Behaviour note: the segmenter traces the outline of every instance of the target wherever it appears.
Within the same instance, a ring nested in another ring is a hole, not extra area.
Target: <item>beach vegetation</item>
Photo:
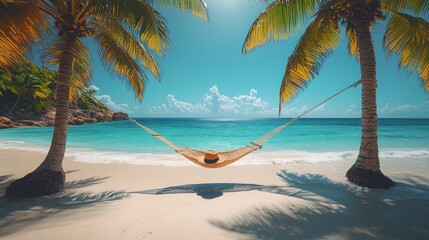
[[[338,46],[342,36],[341,29],[345,29],[345,37],[347,41],[349,53],[356,58],[360,65],[362,86],[362,115],[361,120],[362,130],[361,143],[357,159],[346,175],[349,181],[360,186],[379,188],[387,188],[393,185],[393,181],[381,172],[378,150],[376,91],[377,87],[375,51],[371,34],[375,24],[380,21],[386,21],[386,30],[384,34],[383,46],[386,50],[387,55],[397,55],[399,59],[399,67],[419,77],[422,88],[429,93],[429,23],[421,16],[428,16],[429,10],[429,0],[423,0],[281,0],[267,1],[267,7],[256,19],[251,26],[243,45],[242,52],[246,53],[272,40],[276,41],[289,38],[298,32],[306,22],[310,21],[297,44],[292,54],[288,59],[279,94],[279,114],[283,105],[295,97],[300,91],[304,90],[319,73],[325,61]]]
[[[7,71],[18,64],[29,52],[33,46],[42,40],[46,41],[43,54],[50,63],[56,65],[58,69],[58,76],[56,86],[56,110],[54,131],[50,148],[45,160],[35,170],[24,177],[11,183],[7,189],[6,196],[11,197],[34,197],[58,192],[64,187],[65,175],[62,164],[66,147],[69,101],[71,94],[71,86],[85,85],[86,80],[90,78],[91,63],[89,50],[82,39],[92,38],[97,46],[99,56],[103,64],[113,76],[124,81],[134,93],[137,99],[141,101],[144,93],[147,76],[145,70],[151,72],[156,78],[160,79],[160,70],[154,54],[161,56],[165,54],[170,43],[166,21],[156,9],[155,5],[162,7],[172,7],[192,14],[203,19],[208,20],[208,12],[205,3],[201,0],[127,0],[49,0],[0,0],[0,65],[0,69]]]
[[[7,75],[5,71],[1,70],[0,71],[0,97],[3,96],[3,92],[5,91],[7,87],[6,86],[7,82],[11,80],[10,79]]]
[[[16,67],[7,72],[3,71],[0,75],[0,86],[2,93],[0,96],[0,115],[4,115],[13,119],[20,119],[22,115],[27,115],[36,116],[51,111],[55,111],[55,91],[57,82],[58,72],[49,68],[37,66],[35,63],[27,59],[25,59]],[[110,110],[101,101],[97,99],[97,92],[92,86],[78,86],[80,87],[71,86],[71,96],[69,99],[69,104],[83,110],[87,110],[93,108],[100,109],[103,113],[108,114]]]
[[[50,86],[50,84],[56,75],[54,71],[46,69],[42,69],[38,67],[33,63],[27,60],[14,69],[8,74],[5,73],[0,76],[0,83],[1,81],[3,86],[2,88],[6,95],[2,98],[2,103],[7,102],[6,98],[13,99],[13,103],[6,115],[9,116],[15,109],[21,100],[25,105],[31,105],[35,111],[40,111],[47,107],[49,101],[45,101],[52,95],[53,90]]]

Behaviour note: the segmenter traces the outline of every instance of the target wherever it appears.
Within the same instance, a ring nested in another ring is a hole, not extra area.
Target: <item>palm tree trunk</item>
[[[361,120],[362,128],[362,132],[361,143],[358,157],[355,163],[348,171],[346,175],[349,181],[361,186],[376,188],[387,188],[393,185],[393,181],[384,175],[380,170],[380,165],[378,153],[378,142],[377,129],[378,125],[376,99],[376,90],[377,86],[376,73],[376,64],[375,55],[369,28],[369,21],[365,20],[360,20],[355,25],[360,58],[362,89],[362,116]]]
[[[68,126],[68,110],[69,106],[70,84],[70,80],[72,72],[72,67],[77,44],[77,39],[74,37],[69,37],[65,43],[65,48],[60,62],[56,93],[56,110],[54,130],[52,141],[48,154],[37,170],[49,169],[56,171],[63,171],[62,164],[65,152]]]
[[[68,110],[70,86],[70,80],[75,52],[77,45],[77,37],[73,34],[67,34],[65,37],[65,43],[59,66],[59,74],[57,84],[56,112],[54,130],[50,149],[45,159],[39,167],[33,172],[28,174],[23,178],[15,181],[11,183],[6,192],[6,196],[11,197],[32,197],[46,195],[61,191],[64,185],[65,180],[65,176],[62,165],[66,147],[67,130],[68,126]]]
[[[9,116],[13,111],[17,105],[20,100],[22,96],[22,95],[21,93],[15,103],[11,109],[7,114],[6,116]]]

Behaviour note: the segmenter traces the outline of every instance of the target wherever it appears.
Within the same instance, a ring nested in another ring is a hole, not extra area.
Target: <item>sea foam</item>
[[[73,157],[75,161],[97,164],[121,163],[125,164],[148,165],[176,167],[181,166],[197,166],[180,155],[175,153],[134,153],[114,151],[98,151],[86,148],[68,148],[66,154],[69,157]],[[279,165],[291,163],[317,163],[343,160],[346,159],[356,159],[358,152],[356,151],[320,152],[313,152],[289,150],[279,151],[262,151],[264,150],[247,155],[232,165],[266,165],[277,164]],[[423,149],[380,149],[380,159],[399,158],[429,158],[429,150]],[[46,153],[48,150],[48,146],[27,143],[20,141],[0,141],[0,149],[22,150]]]

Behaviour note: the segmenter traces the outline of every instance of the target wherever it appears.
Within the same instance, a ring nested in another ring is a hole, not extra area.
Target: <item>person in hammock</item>
[[[210,150],[209,150],[205,153],[204,158],[204,163],[209,164],[214,164],[218,162],[219,161],[219,157],[216,151]]]

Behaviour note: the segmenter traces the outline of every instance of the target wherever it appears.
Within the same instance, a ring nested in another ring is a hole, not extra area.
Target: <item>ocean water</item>
[[[360,119],[317,119],[310,118],[299,120],[268,141],[261,149],[247,156],[234,164],[284,164],[290,162],[313,162],[332,161],[356,157],[359,147],[361,130]],[[106,163],[119,162],[124,163],[175,166],[193,165],[167,146],[130,121],[88,124],[80,126],[69,126],[67,155],[75,157],[79,161],[98,163]],[[272,119],[210,119],[142,118],[136,120],[164,136],[179,146],[203,150],[212,149],[219,151],[230,150],[247,145],[251,141],[289,120],[280,118]],[[429,119],[379,119],[379,145],[381,158],[400,157],[429,157]],[[50,144],[53,127],[43,127],[37,128],[27,127],[0,130],[0,149],[23,149],[46,152]]]

